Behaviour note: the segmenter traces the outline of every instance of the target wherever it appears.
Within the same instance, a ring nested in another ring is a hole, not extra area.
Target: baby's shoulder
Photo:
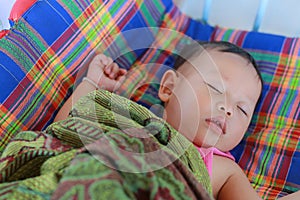
[[[236,163],[232,160],[226,157],[215,155],[213,156],[212,175],[212,179],[213,191],[217,193],[228,180],[230,177],[242,175],[243,173],[241,169],[238,165],[237,163]]]
[[[240,168],[237,163],[236,163],[232,160],[226,157],[215,155],[213,157],[212,174],[213,177],[221,177],[222,179],[226,179],[228,178],[237,172],[241,171],[240,170]]]

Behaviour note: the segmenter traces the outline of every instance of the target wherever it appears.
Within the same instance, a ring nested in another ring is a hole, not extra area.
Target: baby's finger
[[[105,74],[108,75],[109,75],[111,71],[112,65],[108,65],[104,66],[104,70],[103,68]]]
[[[116,80],[119,85],[125,80],[126,76],[124,75],[120,76],[118,76]]]
[[[115,79],[119,74],[119,67],[117,63],[113,63],[112,66],[111,73],[109,75],[110,78]]]
[[[111,74],[113,66],[113,64],[109,64],[111,65],[107,65],[104,67],[104,71],[107,76],[109,76]]]
[[[119,82],[123,82],[123,81],[126,77],[127,70],[123,69],[121,69],[120,68],[119,73],[116,79],[115,80]]]
[[[105,64],[108,62],[107,58],[108,57],[103,54],[97,54],[93,60],[95,60],[95,62],[97,62],[99,64],[107,65]]]
[[[106,66],[107,65],[111,64],[113,61],[111,58],[103,54],[100,54],[96,55],[96,58],[100,65],[101,64],[102,64]]]
[[[122,76],[126,74],[127,72],[127,70],[122,68],[120,68],[119,71],[119,75]]]
[[[111,65],[113,62],[112,58],[107,56],[106,59],[106,65]]]

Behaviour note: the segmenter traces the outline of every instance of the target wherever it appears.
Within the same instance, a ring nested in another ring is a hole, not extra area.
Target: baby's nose
[[[219,104],[218,107],[219,110],[223,112],[229,117],[231,117],[233,114],[233,108],[232,110],[230,106],[226,106],[223,104]]]

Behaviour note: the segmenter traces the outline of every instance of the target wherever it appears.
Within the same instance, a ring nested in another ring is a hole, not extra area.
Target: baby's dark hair
[[[229,42],[223,41],[218,41],[206,42],[198,41],[185,46],[184,47],[176,57],[174,65],[174,69],[177,70],[189,59],[194,56],[200,55],[201,54],[203,50],[211,50],[215,49],[221,52],[223,52],[232,53],[240,56],[252,64],[255,69],[260,80],[262,87],[263,85],[263,80],[261,75],[258,69],[258,65],[254,59],[248,52],[241,48]]]

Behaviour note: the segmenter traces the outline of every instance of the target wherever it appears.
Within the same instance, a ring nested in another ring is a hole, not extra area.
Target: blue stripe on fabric
[[[16,63],[6,54],[0,51],[1,62],[0,65],[0,89],[1,93],[0,98],[0,103],[3,103],[5,100],[10,94],[17,86],[25,76],[26,75]]]
[[[209,25],[196,20],[190,19],[189,18],[189,23],[188,28],[185,33],[185,35],[189,36],[194,39],[196,40],[209,41],[214,30],[214,27],[213,27]]]
[[[256,49],[270,51],[276,52],[280,53],[282,51],[282,47],[286,38],[283,36],[276,35],[270,34],[261,33],[257,32],[248,32],[248,33],[244,40],[243,47],[244,48],[252,49]],[[264,41],[262,42],[254,42],[256,41]]]
[[[296,149],[293,153],[292,160],[289,168],[288,173],[286,180],[286,186],[292,190],[292,191],[289,192],[296,192],[295,185],[295,183],[299,183],[300,177],[299,169],[300,167],[300,154],[299,149]]]
[[[57,1],[50,0],[48,1],[39,1],[34,4],[29,11],[24,14],[23,17],[43,38],[50,46],[74,21],[69,15],[57,2]],[[42,17],[40,16],[45,16],[44,15],[48,17]],[[47,13],[46,15],[44,14]]]

